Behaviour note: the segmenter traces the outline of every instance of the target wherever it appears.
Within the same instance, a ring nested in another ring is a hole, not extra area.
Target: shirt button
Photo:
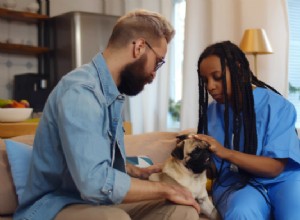
[[[124,100],[125,98],[125,96],[123,95],[118,95],[117,98],[119,100]]]
[[[114,122],[118,122],[118,119],[116,118],[113,119]]]
[[[108,190],[109,195],[111,192],[112,194],[112,190]]]

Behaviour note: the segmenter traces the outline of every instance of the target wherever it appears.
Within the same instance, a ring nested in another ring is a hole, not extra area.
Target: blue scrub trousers
[[[266,191],[264,188],[260,187],[262,193],[252,186],[248,185],[237,191],[232,191],[222,198],[221,195],[225,192],[228,187],[219,186],[215,188],[213,195],[214,202],[224,220],[266,220],[270,219],[283,220],[296,220],[300,219],[300,176],[298,171],[286,181],[269,184],[266,187]]]

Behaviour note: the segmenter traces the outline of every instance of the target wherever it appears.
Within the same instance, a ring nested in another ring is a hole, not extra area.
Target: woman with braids
[[[300,218],[300,153],[299,140],[295,128],[296,112],[294,106],[270,86],[259,80],[254,76],[249,67],[249,63],[243,52],[234,44],[229,41],[224,41],[212,45],[206,48],[201,55],[198,62],[199,88],[199,111],[198,134],[194,137],[209,142],[213,158],[213,174],[215,179],[213,187],[213,200],[223,219],[248,219],[252,220],[267,219],[295,220]],[[208,94],[215,100],[208,105]]]

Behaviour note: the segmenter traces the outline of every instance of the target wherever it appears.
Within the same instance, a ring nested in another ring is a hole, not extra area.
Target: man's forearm
[[[166,191],[168,190],[165,184],[161,182],[153,182],[145,180],[135,179],[137,178],[131,178],[131,184],[130,188],[123,201],[123,203],[128,203],[141,201],[146,200],[162,199],[166,198]]]

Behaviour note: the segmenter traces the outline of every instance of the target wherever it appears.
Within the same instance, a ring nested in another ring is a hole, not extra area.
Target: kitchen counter
[[[30,119],[22,122],[6,123],[8,122],[2,123],[0,121],[0,138],[8,138],[16,136],[32,134],[35,134],[35,132],[39,122],[39,119],[37,118],[33,119]]]
[[[29,119],[25,121],[21,122],[9,123],[1,123],[0,121],[0,138],[10,138],[16,136],[32,134],[35,134],[35,132],[39,122],[39,118],[35,118],[33,119]],[[124,126],[125,134],[131,134],[132,132],[132,130],[131,123],[125,121],[123,125]]]

